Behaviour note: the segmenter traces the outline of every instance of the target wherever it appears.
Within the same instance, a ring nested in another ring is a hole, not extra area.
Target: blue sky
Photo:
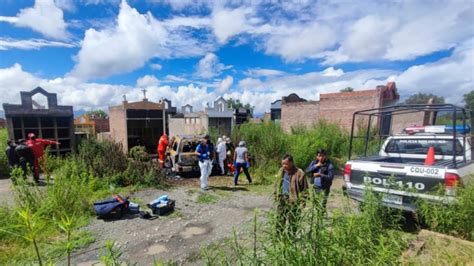
[[[348,86],[358,89],[371,89],[395,80],[402,98],[420,92],[444,96],[449,103],[461,103],[462,95],[474,89],[474,3],[468,0],[446,1],[307,1],[303,0],[285,1],[264,0],[240,1],[181,0],[177,1],[159,0],[0,0],[0,103],[19,103],[19,90],[27,91],[39,86],[56,93],[61,104],[73,105],[76,111],[103,108],[120,103],[124,94],[129,101],[142,98],[142,89],[147,88],[148,99],[157,101],[163,97],[171,99],[176,107],[190,103],[198,110],[220,96],[237,98],[256,107],[257,114],[269,111],[271,102],[290,93],[296,93],[307,99],[317,99],[320,93],[339,91]]]

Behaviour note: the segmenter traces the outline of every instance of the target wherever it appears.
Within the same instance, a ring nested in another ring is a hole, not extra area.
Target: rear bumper
[[[197,165],[193,166],[183,165],[177,164],[174,168],[174,172],[179,173],[184,173],[191,172],[200,171],[199,166]]]
[[[396,195],[402,197],[402,204],[397,204],[389,202],[385,202],[382,198],[381,204],[388,207],[402,210],[410,212],[417,212],[417,201],[420,199],[424,199],[430,202],[448,204],[453,202],[455,198],[447,196],[443,197],[424,194],[420,194],[410,193],[402,191],[397,191],[389,190],[384,188],[372,187],[374,192],[380,195],[387,194]],[[345,183],[343,186],[343,190],[345,195],[354,200],[360,202],[364,202],[364,196],[365,190],[363,186],[354,186],[349,183]]]

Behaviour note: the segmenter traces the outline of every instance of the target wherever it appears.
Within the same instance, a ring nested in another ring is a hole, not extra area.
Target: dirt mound
[[[474,242],[472,242],[446,235],[426,230],[421,230],[416,238],[411,242],[408,250],[402,255],[402,264],[407,265],[474,265]]]

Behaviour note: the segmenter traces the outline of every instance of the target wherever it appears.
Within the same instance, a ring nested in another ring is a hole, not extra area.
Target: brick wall
[[[417,125],[417,126],[421,126],[425,125],[427,121],[425,121],[425,112],[420,111],[420,112],[405,114],[396,115],[392,117],[392,121],[391,134],[398,134],[402,133],[402,130],[407,127]]]
[[[110,131],[109,120],[108,118],[96,118],[98,119],[94,119],[95,123],[95,127],[96,133],[107,132],[109,132]]]
[[[111,139],[115,142],[123,144],[122,145],[123,150],[126,154],[128,146],[126,116],[126,111],[120,106],[116,107],[109,107],[109,115],[110,135]]]
[[[368,91],[361,91],[342,93],[336,93],[320,94],[320,101],[313,101],[282,104],[282,120],[281,122],[282,128],[285,132],[289,132],[293,127],[301,125],[309,127],[321,120],[339,124],[349,131],[351,128],[353,114],[355,111],[379,107],[381,103],[380,90],[370,90]],[[374,119],[372,123],[376,122]]]
[[[281,105],[281,123],[282,129],[286,132],[290,132],[291,128],[298,126],[303,126],[310,127],[318,121],[320,114],[319,101],[307,101],[309,102],[286,103]]]
[[[351,129],[353,113],[360,110],[375,108],[379,108],[381,104],[379,91],[375,90],[370,91],[361,91],[344,93],[330,94],[321,94],[320,99],[320,119],[324,120],[331,123],[336,123],[340,125],[348,131]],[[377,123],[374,119],[371,123]]]
[[[169,134],[172,138],[172,136],[181,135],[193,135],[202,134],[207,132],[207,123],[204,123],[203,119],[200,118],[202,117],[195,117],[195,118],[197,123],[185,123],[185,118],[170,118],[169,121]]]

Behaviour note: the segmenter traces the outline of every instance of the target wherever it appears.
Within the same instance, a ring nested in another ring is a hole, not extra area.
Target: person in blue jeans
[[[327,152],[323,149],[319,149],[316,153],[316,160],[312,161],[304,172],[310,177],[310,183],[314,188],[316,193],[323,193],[323,200],[322,205],[325,210],[330,190],[334,176],[334,166],[327,157]]]
[[[235,168],[234,177],[234,186],[238,186],[238,178],[240,174],[241,169],[242,169],[246,176],[249,183],[250,184],[252,183],[252,179],[248,171],[249,165],[248,154],[248,150],[247,150],[245,141],[240,141],[238,146],[235,150],[234,155],[234,164]]]

